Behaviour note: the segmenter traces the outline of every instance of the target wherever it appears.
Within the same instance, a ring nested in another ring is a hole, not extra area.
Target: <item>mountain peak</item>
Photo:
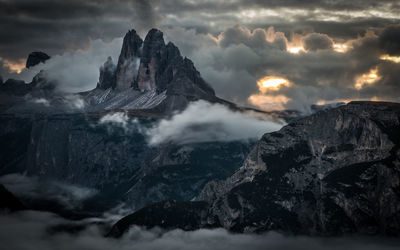
[[[140,55],[140,50],[142,46],[143,41],[134,29],[128,31],[124,37],[120,55],[118,61],[116,72],[116,80],[115,78],[116,83],[111,85],[119,89],[126,89],[131,87],[135,79],[137,74],[138,62]]]
[[[31,52],[28,56],[26,63],[26,68],[29,68],[34,66],[40,63],[44,63],[46,60],[50,59],[50,56],[43,52]]]
[[[108,57],[106,62],[100,67],[100,72],[99,81],[97,87],[101,89],[105,90],[109,88],[115,88],[116,80],[116,67],[111,57]]]
[[[184,109],[190,101],[202,99],[207,101],[216,102],[221,101],[215,95],[214,91],[210,85],[204,81],[191,60],[181,55],[179,48],[171,42],[165,43],[162,31],[155,29],[151,29],[147,34],[143,42],[135,30],[128,31],[124,38],[120,56],[114,72],[110,57],[107,61],[100,69],[100,79],[97,87],[98,91],[88,95],[88,102],[95,105],[102,103],[93,109],[119,108],[124,109],[155,109],[159,112],[168,113]],[[100,91],[108,89],[111,91],[106,94]]]

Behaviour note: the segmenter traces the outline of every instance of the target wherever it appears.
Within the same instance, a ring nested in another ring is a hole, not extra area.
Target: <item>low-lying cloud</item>
[[[69,51],[61,55],[57,55],[53,56],[44,63],[41,63],[28,69],[23,69],[20,74],[14,73],[6,73],[3,77],[4,81],[9,78],[23,80],[26,82],[31,82],[34,76],[40,72],[40,70],[45,70],[47,80],[56,82],[56,90],[68,93],[75,93],[89,90],[95,88],[99,78],[99,70],[110,55],[115,60],[118,58],[122,44],[122,38],[117,38],[108,43],[101,40],[92,40],[88,48],[84,50]]]
[[[128,115],[126,113],[122,112],[117,112],[115,113],[107,114],[102,117],[101,118],[99,121],[100,124],[107,124],[109,123],[119,125],[123,127],[125,127],[128,125],[129,119]]]
[[[268,120],[264,118],[258,117],[252,112],[242,112],[234,111],[223,105],[219,104],[213,104],[203,101],[198,101],[190,104],[183,112],[176,114],[169,119],[164,119],[159,122],[153,127],[147,130],[150,145],[155,145],[166,142],[174,142],[179,144],[199,142],[207,142],[218,141],[227,142],[229,141],[258,139],[265,133],[278,130],[283,126],[283,122]]]
[[[12,250],[51,250],[55,249],[62,250],[108,250],[112,249],[129,250],[137,249],[144,250],[169,249],[173,250],[190,249],[197,250],[210,249],[219,250],[266,249],[283,250],[292,249],[307,250],[311,249],[320,250],[332,250],[337,249],[350,250],[393,250],[398,249],[398,239],[367,238],[359,237],[326,238],[297,236],[285,236],[275,232],[257,235],[249,234],[232,234],[223,229],[205,229],[188,232],[180,230],[174,230],[167,232],[160,229],[145,230],[138,227],[132,227],[129,232],[120,239],[107,238],[103,236],[107,231],[108,227],[104,223],[112,223],[105,218],[95,218],[78,221],[70,221],[51,213],[30,211],[25,211],[16,213],[0,215],[0,242],[5,249]],[[80,226],[84,225],[83,230],[72,233],[54,230],[59,225]]]
[[[94,189],[69,184],[56,181],[49,181],[41,180],[37,177],[33,176],[26,176],[18,174],[8,174],[0,177],[0,184],[2,184],[9,190],[18,197],[22,199],[33,200],[39,200],[44,199],[58,202],[70,210],[81,206],[83,201],[96,195],[98,191]]]
[[[278,130],[286,123],[282,120],[252,111],[235,111],[224,105],[220,104],[214,104],[201,100],[189,104],[187,108],[181,112],[175,114],[168,118],[161,119],[157,121],[143,123],[139,119],[130,117],[127,113],[123,112],[108,113],[100,118],[97,125],[106,126],[108,131],[111,133],[118,128],[122,128],[125,133],[141,133],[146,137],[149,145],[154,146],[165,143],[172,142],[178,144],[213,142],[225,142],[245,140],[258,140],[263,134]]]
[[[123,129],[125,133],[132,133],[136,132],[144,134],[146,133],[147,129],[145,126],[141,125],[138,119],[129,117],[129,115],[125,112],[113,112],[115,113],[110,113],[103,116],[102,116],[98,122],[98,125],[106,126],[107,129],[109,133],[112,133],[116,129],[122,128]]]

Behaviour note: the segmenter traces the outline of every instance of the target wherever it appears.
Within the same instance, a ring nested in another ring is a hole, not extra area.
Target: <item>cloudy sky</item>
[[[53,57],[47,67],[63,80],[63,90],[80,91],[96,87],[99,67],[110,54],[116,62],[123,35],[130,29],[134,28],[144,37],[148,29],[155,27],[164,31],[165,39],[175,43],[181,50],[182,54],[192,59],[204,78],[215,88],[217,95],[243,105],[269,110],[285,108],[307,110],[310,104],[316,103],[320,104],[358,99],[400,101],[400,1],[388,0],[320,0],[299,1],[291,0],[214,0],[210,1],[176,0],[163,1],[159,0],[106,0],[69,1],[59,0],[0,0],[0,74],[5,78],[11,77],[25,79],[33,75],[22,68],[30,51],[44,51]]]

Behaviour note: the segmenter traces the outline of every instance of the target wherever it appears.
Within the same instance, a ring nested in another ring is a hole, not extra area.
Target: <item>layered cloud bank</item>
[[[62,92],[73,93],[85,91],[95,88],[99,78],[99,69],[105,62],[108,56],[112,56],[112,58],[118,58],[122,44],[122,38],[117,38],[109,42],[104,42],[100,40],[91,41],[87,48],[83,50],[69,51],[61,55],[55,55],[44,63],[41,63],[28,69],[22,68],[20,73],[14,72],[4,72],[2,76],[5,80],[9,78],[21,79],[29,83],[35,75],[41,70],[46,70],[46,78],[51,81],[55,81],[57,90]]]
[[[162,120],[155,126],[151,128],[146,132],[149,137],[149,144],[154,145],[169,141],[182,144],[185,143],[200,142],[223,141],[221,142],[241,140],[258,140],[265,133],[278,130],[283,126],[283,122],[268,120],[258,117],[253,112],[239,112],[230,110],[229,108],[220,104],[213,104],[203,101],[197,101],[189,105],[184,111],[173,116],[169,119]]]
[[[113,128],[120,127],[124,129],[126,133],[139,132],[146,136],[149,145],[154,146],[165,143],[173,142],[178,144],[211,142],[221,142],[258,140],[264,134],[270,132],[279,130],[285,123],[284,121],[251,111],[242,112],[234,111],[223,105],[219,104],[212,104],[202,100],[191,103],[184,111],[175,114],[169,118],[165,118],[153,123],[146,125],[142,124],[135,118],[130,118],[125,112],[118,112],[105,115],[99,119],[99,125],[103,125],[108,126],[108,131],[113,133]]]
[[[64,183],[57,181],[47,181],[39,180],[39,178],[34,176],[26,176],[18,174],[12,174],[8,175],[0,176],[0,184],[4,185],[9,190],[18,197],[29,201],[42,200],[42,199],[56,202],[68,209],[75,209],[81,206],[83,201],[96,195],[98,190]]]
[[[25,211],[8,215],[0,215],[0,242],[10,250],[23,249],[28,250],[32,249],[51,250],[55,249],[96,250],[107,250],[111,249],[132,250],[172,249],[176,250],[185,249],[201,250],[212,249],[218,250],[229,249],[246,249],[250,250],[257,249],[298,249],[305,250],[312,249],[331,250],[335,249],[368,250],[393,250],[398,248],[398,240],[394,239],[366,238],[320,238],[285,236],[274,232],[260,235],[243,234],[239,235],[231,234],[222,229],[208,230],[200,230],[189,232],[178,230],[166,232],[158,229],[148,230],[134,227],[121,239],[104,238],[105,228],[99,225],[110,222],[107,218],[89,219],[79,222],[66,220],[50,213]],[[73,233],[61,232],[56,229],[63,225],[71,227],[80,226],[85,229]]]
[[[287,35],[272,28],[263,28],[251,29],[238,25],[227,29],[215,36],[210,34],[200,34],[192,30],[173,28],[167,30],[167,34],[182,50],[188,57],[192,58],[199,70],[207,81],[211,83],[219,96],[235,101],[243,105],[252,105],[266,110],[277,109],[296,109],[308,112],[311,104],[318,103],[322,104],[331,102],[346,101],[357,99],[366,100],[380,100],[399,101],[400,85],[398,84],[400,65],[396,60],[400,54],[398,50],[398,37],[400,37],[400,26],[391,26],[379,32],[365,30],[362,34],[351,39],[336,39],[326,34],[311,32]],[[285,78],[291,84],[270,88],[261,88],[256,82],[268,76],[278,79]]]
[[[165,1],[84,1],[43,1],[33,4],[26,0],[6,1],[1,2],[2,21],[0,30],[8,32],[0,40],[0,74],[5,78],[14,76],[28,81],[40,67],[17,76],[10,73],[22,70],[27,53],[36,50],[43,50],[53,57],[41,67],[49,70],[49,76],[60,81],[59,89],[68,92],[84,91],[96,86],[100,67],[109,55],[116,61],[122,39],[114,39],[123,36],[128,29],[135,28],[143,35],[150,27],[160,28],[172,42],[178,45],[184,55],[192,59],[204,78],[216,89],[217,95],[243,105],[252,106],[267,110],[278,109],[296,109],[308,112],[310,104],[319,104],[357,99],[399,101],[400,55],[399,40],[400,34],[399,17],[400,6],[397,1],[385,0],[378,3],[374,1],[261,1]],[[292,84],[273,88],[260,89],[257,82],[267,76],[286,79]],[[67,9],[77,10],[73,12],[59,11]],[[87,18],[89,13],[97,18]],[[47,36],[41,35],[44,30]],[[20,16],[30,17],[25,19]]]

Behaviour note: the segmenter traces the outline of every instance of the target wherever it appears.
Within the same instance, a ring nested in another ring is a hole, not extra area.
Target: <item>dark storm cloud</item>
[[[121,37],[130,28],[138,29],[142,37],[147,29],[154,26],[161,28],[165,33],[167,39],[176,43],[184,55],[192,59],[204,78],[212,84],[219,96],[248,106],[248,97],[258,92],[257,80],[267,75],[283,76],[295,84],[290,87],[269,94],[274,95],[284,95],[291,99],[285,107],[306,109],[312,103],[321,100],[372,98],[396,100],[398,88],[395,79],[399,64],[379,59],[383,53],[397,55],[399,50],[398,28],[400,4],[396,1],[343,1],[296,1],[292,0],[284,1],[239,0],[229,1],[142,0],[130,1],[114,0],[110,1],[92,0],[83,2],[79,1],[44,0],[36,1],[20,0],[14,1],[2,0],[0,11],[0,58],[0,75],[11,76],[7,72],[8,62],[23,61],[31,50],[42,50],[52,55],[64,53],[64,56],[55,56],[47,62],[45,67],[53,78],[61,80],[66,92],[84,91],[95,87],[98,79],[98,69],[110,54],[116,61],[120,47],[116,39],[103,50],[97,44],[103,43],[99,39],[109,42],[116,37]],[[356,90],[354,86],[356,79],[376,68],[380,73],[379,81]],[[291,54],[286,50],[295,41],[302,44],[307,53]],[[337,43],[343,43],[351,41],[351,48],[345,53],[337,53],[331,46]],[[24,79],[29,82],[34,73],[23,71]],[[367,30],[377,36],[365,36]],[[87,50],[75,52],[78,48]]]
[[[345,54],[334,51],[332,47],[334,40],[326,34],[312,33],[295,37],[308,51],[295,54],[289,53],[281,43],[285,43],[289,46],[293,39],[273,29],[259,29],[251,30],[242,26],[236,26],[228,29],[215,37],[180,28],[166,30],[167,36],[181,48],[183,53],[193,60],[205,79],[213,85],[218,95],[244,105],[249,105],[248,97],[258,92],[257,80],[268,75],[284,77],[293,83],[291,87],[268,92],[272,96],[284,95],[292,100],[283,105],[287,108],[300,109],[307,112],[310,105],[321,100],[330,101],[335,101],[355,99],[369,99],[374,98],[386,100],[398,100],[400,89],[397,79],[400,64],[381,60],[380,56],[384,53],[379,44],[380,37],[372,32],[365,32],[360,36],[347,41],[348,50]],[[363,85],[361,89],[355,89],[356,79],[374,69],[378,70],[379,78],[375,83]]]
[[[400,54],[400,27],[399,25],[397,26],[393,26],[389,27],[386,29],[384,31],[381,35],[379,41],[380,41],[380,45],[383,50],[390,55],[394,55],[399,56]]]
[[[120,1],[116,0],[106,1],[98,0],[80,1],[76,0],[68,1],[58,0],[54,1],[48,0],[40,0],[36,1],[26,0],[4,0],[0,2],[0,57],[15,61],[25,57],[32,51],[39,50],[44,51],[52,55],[57,54],[61,54],[66,51],[85,48],[89,46],[91,40],[102,39],[106,41],[110,41],[114,38],[123,36],[129,28],[135,27],[139,31],[144,31],[157,25],[158,18],[154,12],[148,1],[143,0],[129,1]]]
[[[246,1],[242,0],[230,1],[196,1],[174,0],[169,1],[151,0],[109,0],[68,1],[58,0],[1,0],[0,5],[0,56],[13,61],[24,58],[33,50],[42,50],[52,55],[79,48],[88,48],[90,40],[96,39],[111,40],[117,37],[121,37],[129,29],[133,27],[143,33],[151,27],[173,27],[178,26],[196,29],[199,32],[219,32],[238,23],[243,24],[251,28],[261,27],[266,28],[272,25],[285,32],[315,29],[316,32],[325,33],[331,36],[330,32],[342,33],[341,36],[354,36],[365,28],[369,22],[368,28],[381,27],[385,24],[393,23],[400,7],[397,1],[360,1],[327,1],[296,1],[292,0],[280,1],[274,0],[268,1],[254,0]],[[260,18],[240,15],[244,11],[255,11]],[[256,12],[265,10],[277,12],[270,15],[263,16]],[[378,11],[378,14],[368,14],[370,11]],[[280,12],[286,10],[290,11],[277,16]]]
[[[333,40],[327,35],[326,34],[312,33],[303,38],[304,47],[305,49],[310,51],[314,51],[322,49],[331,49],[333,45]]]
[[[197,10],[202,11],[207,10],[215,11],[219,9],[224,9],[228,11],[236,10],[240,10],[244,7],[256,7],[278,8],[287,7],[303,9],[316,9],[318,8],[330,10],[356,10],[374,8],[380,8],[386,5],[396,9],[400,7],[397,1],[393,0],[383,0],[378,2],[373,0],[356,0],[352,1],[342,0],[310,0],[306,1],[290,0],[237,0],[231,1],[215,0],[195,1],[174,0],[170,1],[152,1],[159,3],[167,11],[171,11],[175,9],[182,11],[192,11]]]

